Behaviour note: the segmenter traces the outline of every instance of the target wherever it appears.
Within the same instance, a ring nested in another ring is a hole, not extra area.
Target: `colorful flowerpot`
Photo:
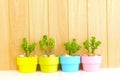
[[[60,62],[62,67],[62,71],[65,72],[75,72],[79,71],[80,57],[81,56],[60,56]]]
[[[36,72],[37,67],[38,59],[37,57],[17,57],[17,62],[18,68],[21,73],[29,73]]]
[[[90,72],[94,71],[98,71],[100,68],[101,63],[102,59],[102,57],[100,56],[82,56],[81,58],[81,62],[83,66],[83,70],[86,71],[92,71]]]
[[[41,72],[51,73],[52,72],[57,72],[58,71],[59,57],[39,57],[39,61]]]

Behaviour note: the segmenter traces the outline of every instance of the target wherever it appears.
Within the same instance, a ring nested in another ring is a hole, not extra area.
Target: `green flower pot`
[[[39,57],[39,61],[41,72],[51,73],[52,72],[57,72],[58,71],[59,57]]]

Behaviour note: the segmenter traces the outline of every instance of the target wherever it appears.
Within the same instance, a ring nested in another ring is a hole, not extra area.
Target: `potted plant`
[[[40,47],[42,51],[42,52],[45,54],[39,57],[39,61],[40,67],[42,72],[47,72],[45,73],[52,72],[56,72],[58,70],[59,58],[59,57],[53,54],[53,50],[55,46],[55,42],[53,38],[50,38],[48,39],[47,35],[44,35],[43,37],[39,42]]]
[[[96,38],[95,37],[91,37],[91,39],[89,40],[87,40],[83,43],[84,47],[87,51],[86,55],[88,56],[83,56],[81,57],[81,61],[83,66],[83,70],[86,71],[98,71],[100,68],[102,58],[101,55],[95,53],[95,50],[100,46],[101,42],[100,41],[96,41]]]
[[[23,73],[27,73],[36,72],[37,62],[37,56],[32,53],[34,51],[36,44],[35,42],[31,44],[28,45],[28,42],[26,38],[23,38],[23,41],[21,46],[24,52],[24,54],[18,56],[17,59],[17,63],[19,71]]]
[[[80,56],[76,55],[76,52],[80,50],[81,48],[81,47],[78,43],[77,45],[77,40],[76,39],[72,39],[72,41],[71,42],[67,42],[64,44],[65,48],[66,52],[67,50],[67,55],[60,56],[60,62],[62,67],[62,71],[67,72],[75,72],[79,70],[80,58]]]

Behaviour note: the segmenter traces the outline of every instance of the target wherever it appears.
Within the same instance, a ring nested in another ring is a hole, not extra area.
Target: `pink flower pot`
[[[83,66],[83,70],[86,71],[91,71],[89,72],[98,71],[100,69],[101,61],[102,61],[102,57],[100,56],[82,56],[81,58],[81,62]]]

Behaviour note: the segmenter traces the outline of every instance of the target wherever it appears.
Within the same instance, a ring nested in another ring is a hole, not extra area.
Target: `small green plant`
[[[42,40],[39,41],[39,44],[42,51],[49,57],[52,53],[53,50],[55,46],[55,42],[53,38],[50,38],[48,39],[47,35],[44,35],[42,39]]]
[[[78,43],[77,45],[77,40],[76,39],[72,39],[72,41],[70,42],[66,42],[64,45],[68,55],[74,56],[76,52],[80,50],[81,47]]]
[[[33,51],[34,51],[36,44],[35,42],[31,44],[28,45],[28,42],[26,38],[23,38],[23,41],[22,46],[21,46],[25,53],[25,57],[29,57],[32,52]]]
[[[100,41],[96,41],[96,39],[93,35],[93,37],[91,37],[90,41],[88,40],[86,40],[83,44],[85,48],[88,52],[89,53],[88,56],[91,55],[95,55],[95,50],[100,46],[101,42]]]

